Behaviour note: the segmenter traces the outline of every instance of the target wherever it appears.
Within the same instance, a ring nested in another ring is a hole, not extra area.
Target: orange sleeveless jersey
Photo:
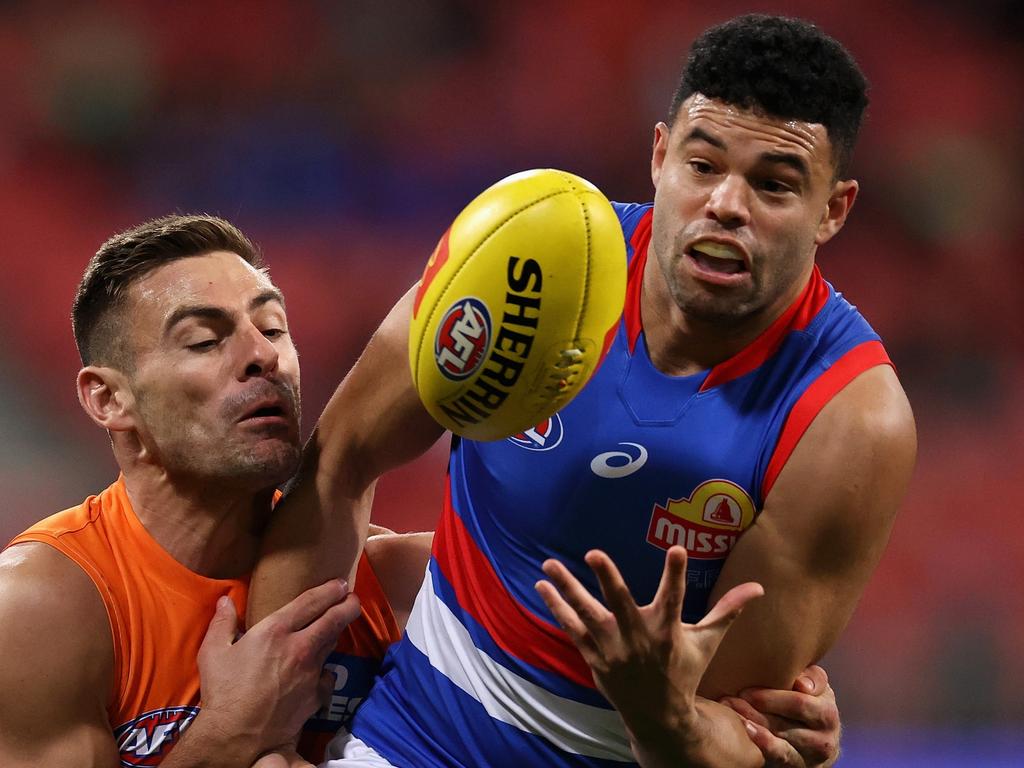
[[[150,536],[131,508],[122,476],[102,493],[46,519],[14,538],[10,543],[41,542],[54,547],[82,567],[96,585],[106,607],[114,646],[114,687],[107,714],[125,766],[156,766],[166,757],[178,737],[199,711],[199,677],[196,657],[219,596],[230,594],[241,617],[246,609],[248,579],[212,579],[194,573],[176,561]],[[369,688],[386,648],[401,635],[381,587],[364,553],[357,568],[356,590],[362,605],[362,615],[345,630],[328,662],[338,681],[330,704],[308,723],[299,746],[304,756],[315,763],[322,759],[323,750],[334,731],[347,722]]]

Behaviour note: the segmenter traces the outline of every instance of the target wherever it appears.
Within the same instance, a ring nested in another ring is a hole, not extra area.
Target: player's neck
[[[212,578],[234,578],[248,575],[256,561],[262,532],[270,515],[274,488],[248,492],[210,481],[190,482],[172,478],[160,468],[149,465],[125,469],[126,488],[135,513],[149,534],[177,561],[194,572]]]
[[[667,375],[684,376],[711,369],[736,355],[750,344],[782,314],[792,301],[792,297],[787,297],[768,310],[732,326],[720,322],[694,317],[679,307],[671,295],[656,262],[649,260],[646,266],[641,297],[641,315],[648,354],[654,366]]]

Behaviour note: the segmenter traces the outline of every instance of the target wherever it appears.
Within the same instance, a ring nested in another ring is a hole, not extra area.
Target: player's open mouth
[[[275,407],[268,407],[260,408],[243,418],[246,419],[274,416],[283,416],[284,412],[282,408],[274,406]]]
[[[695,267],[695,271],[700,277],[716,282],[732,282],[749,273],[745,254],[738,248],[730,244],[708,241],[701,241],[696,243],[686,251],[686,255]]]
[[[289,412],[283,403],[278,399],[263,401],[256,404],[239,418],[239,423],[263,425],[287,425],[290,419]]]

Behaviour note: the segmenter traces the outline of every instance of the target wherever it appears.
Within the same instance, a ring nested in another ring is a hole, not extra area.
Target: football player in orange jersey
[[[237,640],[237,613],[244,611],[248,580],[277,487],[293,475],[299,463],[299,366],[282,299],[247,238],[229,223],[210,217],[171,216],[116,236],[103,245],[84,274],[73,309],[74,331],[84,366],[77,376],[79,399],[89,417],[108,432],[121,476],[104,492],[31,528],[0,555],[0,764],[7,766],[248,766],[268,749],[290,742],[318,704],[323,662],[342,630],[360,615],[360,604],[342,581],[332,580],[304,593]]]

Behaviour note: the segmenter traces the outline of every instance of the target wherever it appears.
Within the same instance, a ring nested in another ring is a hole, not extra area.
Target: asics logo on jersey
[[[190,724],[199,711],[199,707],[170,707],[148,712],[117,728],[114,735],[119,747],[121,765],[128,767],[142,767],[157,766],[163,759],[171,747]]]
[[[628,442],[622,442],[618,444],[635,450],[629,452],[623,451],[610,451],[600,454],[592,459],[590,466],[592,471],[597,475],[604,478],[613,479],[625,477],[634,473],[644,466],[648,457],[648,453],[645,447],[639,444]]]
[[[545,451],[553,449],[559,445],[564,434],[562,422],[558,414],[554,415],[534,427],[507,438],[510,442],[522,448],[533,451]]]

